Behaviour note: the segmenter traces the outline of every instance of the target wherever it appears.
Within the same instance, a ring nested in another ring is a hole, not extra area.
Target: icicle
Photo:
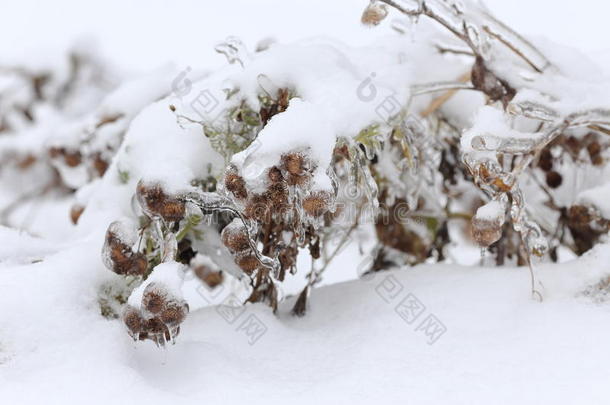
[[[528,153],[540,142],[535,138],[525,138],[519,139],[495,136],[493,135],[478,135],[472,138],[471,145],[476,151],[490,151],[514,154],[524,153]]]
[[[378,186],[369,169],[368,166],[364,166],[362,169],[364,183],[365,185],[365,190],[367,197],[369,201],[372,205],[375,212],[379,208],[378,193]]]
[[[162,259],[163,263],[164,262],[172,261],[176,259],[178,247],[177,249],[177,244],[176,235],[173,233],[168,233],[163,240]]]

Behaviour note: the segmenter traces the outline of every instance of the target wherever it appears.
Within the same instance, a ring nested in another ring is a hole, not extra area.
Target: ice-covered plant
[[[532,266],[531,256],[547,256],[557,261],[557,248],[564,246],[582,254],[583,249],[573,245],[587,225],[599,230],[597,236],[607,231],[607,223],[595,205],[573,200],[560,205],[554,195],[564,181],[561,166],[580,163],[572,156],[556,152],[585,142],[591,165],[603,167],[608,120],[601,88],[591,92],[589,84],[552,59],[556,49],[549,45],[549,55],[490,15],[482,6],[460,1],[426,1],[412,2],[372,1],[361,18],[364,24],[377,25],[394,9],[407,16],[409,24],[416,25],[421,16],[438,24],[423,26],[424,37],[414,43],[399,37],[386,49],[366,58],[366,50],[310,42],[288,45],[277,44],[251,55],[235,37],[216,48],[231,62],[228,67],[193,84],[198,96],[188,103],[181,97],[165,101],[179,129],[201,133],[221,161],[209,162],[196,155],[175,164],[185,176],[142,170],[136,193],[141,212],[140,241],[128,257],[146,256],[150,265],[142,277],[154,277],[161,263],[179,261],[194,270],[212,238],[220,253],[212,266],[225,272],[228,278],[245,280],[243,302],[265,302],[275,310],[283,298],[281,286],[287,275],[297,272],[299,251],[307,252],[312,263],[302,291],[294,303],[293,313],[303,315],[310,290],[320,279],[339,246],[330,246],[329,235],[337,231],[345,236],[338,245],[346,243],[351,232],[372,217],[377,241],[368,271],[378,271],[393,265],[447,259],[447,247],[456,242],[449,232],[451,225],[471,219],[472,240],[493,253],[499,265],[509,260]],[[536,186],[548,197],[526,204],[525,197]],[[158,342],[176,333],[142,334]],[[132,305],[124,315],[129,324],[135,313]],[[404,36],[404,21],[393,24]],[[532,273],[532,293],[540,299]],[[550,220],[558,226],[543,228]]]
[[[609,81],[583,56],[543,40],[528,40],[493,17],[482,4],[464,0],[372,0],[365,8],[361,21],[372,28],[389,22],[397,33],[368,47],[354,48],[327,39],[306,40],[291,44],[267,43],[251,53],[237,38],[229,38],[215,49],[229,61],[222,69],[195,74],[190,68],[180,73],[168,68],[118,86],[77,119],[64,119],[44,141],[51,166],[75,193],[72,217],[80,229],[103,237],[102,262],[116,275],[100,287],[102,312],[109,317],[122,316],[131,337],[162,345],[175,339],[192,306],[187,293],[194,282],[210,291],[228,291],[239,305],[262,302],[276,311],[283,300],[292,299],[292,314],[305,315],[309,295],[346,244],[361,244],[370,258],[359,267],[360,274],[425,262],[455,262],[452,252],[456,247],[479,247],[499,265],[510,263],[530,267],[532,295],[541,300],[533,269],[534,259],[558,261],[570,254],[583,254],[610,230],[610,213],[607,159],[610,129]],[[0,118],[0,131],[13,131],[13,118]],[[284,293],[284,284],[300,280],[294,297]],[[100,222],[108,227],[103,236],[98,229]],[[10,115],[28,115],[16,108]],[[37,81],[30,82],[35,99]]]

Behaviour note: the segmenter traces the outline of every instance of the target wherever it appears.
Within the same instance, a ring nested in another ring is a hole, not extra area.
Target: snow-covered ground
[[[489,269],[443,265],[426,266],[381,273],[372,278],[324,287],[313,291],[310,311],[305,318],[290,317],[287,304],[281,308],[277,318],[263,305],[254,305],[237,312],[218,306],[196,311],[188,317],[178,343],[161,351],[151,343],[134,343],[119,322],[102,319],[96,310],[95,291],[83,291],[81,285],[94,285],[95,278],[90,261],[74,248],[50,255],[48,247],[34,243],[30,254],[20,253],[12,257],[47,258],[38,264],[5,264],[0,267],[0,309],[0,384],[3,403],[36,404],[83,403],[91,404],[126,403],[209,403],[216,404],[259,403],[376,403],[529,404],[554,403],[607,404],[610,325],[610,306],[596,303],[580,294],[589,285],[610,274],[610,245],[601,245],[577,262],[538,268],[546,299],[544,303],[531,300],[528,288],[529,277],[525,269]],[[3,243],[21,252],[20,245],[32,246],[31,238],[3,232]]]
[[[283,303],[275,316],[268,307],[258,304],[236,310],[221,306],[192,308],[177,342],[162,351],[149,342],[133,342],[120,321],[106,319],[99,314],[99,285],[107,280],[107,271],[99,260],[100,242],[105,226],[89,234],[77,233],[67,217],[71,201],[51,199],[41,206],[24,205],[13,214],[41,239],[3,226],[0,230],[0,400],[7,404],[91,404],[176,403],[199,404],[279,403],[482,404],[607,404],[610,393],[610,307],[604,297],[585,295],[587,288],[610,276],[610,245],[603,243],[581,258],[558,265],[543,264],[535,267],[545,300],[541,303],[531,299],[527,269],[427,265],[384,272],[362,280],[355,280],[367,259],[354,244],[341,253],[328,270],[325,285],[312,291],[308,315],[298,319],[289,314],[294,297]],[[81,33],[93,36],[108,59],[127,70],[149,70],[170,61],[180,67],[213,67],[223,63],[212,46],[229,35],[240,36],[251,50],[259,40],[271,35],[284,42],[317,35],[332,36],[350,45],[369,44],[389,30],[368,30],[357,24],[365,1],[301,1],[278,0],[215,2],[79,2],[64,0],[57,2],[24,1],[0,6],[0,52],[9,60],[39,60],[66,47]],[[548,37],[584,51],[608,70],[610,54],[606,24],[608,5],[598,1],[569,2],[488,1],[498,16],[522,33]],[[462,263],[479,261],[477,249],[454,251]]]

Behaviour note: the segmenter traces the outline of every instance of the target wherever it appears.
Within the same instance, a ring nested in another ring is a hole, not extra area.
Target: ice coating
[[[461,139],[461,146],[464,154],[474,157],[479,161],[486,159],[491,160],[496,160],[497,152],[508,151],[520,151],[519,146],[523,147],[523,150],[534,145],[537,139],[541,138],[541,136],[516,130],[509,124],[508,119],[501,110],[488,106],[481,108],[477,113],[472,127],[464,133]]]
[[[111,235],[117,238],[120,243],[133,248],[138,243],[138,237],[136,224],[130,219],[126,217],[115,221],[110,224],[107,231],[107,235]],[[105,266],[110,269],[114,266],[113,262],[111,259],[111,252],[112,246],[105,242],[102,251],[102,260]]]

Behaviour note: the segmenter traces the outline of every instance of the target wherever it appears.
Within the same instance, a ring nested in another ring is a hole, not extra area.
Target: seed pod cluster
[[[244,218],[257,222],[260,228],[257,234],[261,239],[264,255],[277,255],[281,269],[279,277],[281,280],[287,269],[294,269],[299,246],[306,246],[316,239],[313,222],[328,212],[333,202],[333,192],[325,189],[313,189],[316,166],[307,153],[300,151],[293,151],[282,154],[276,164],[269,166],[256,179],[244,179],[239,168],[233,165],[227,170],[224,180],[225,188],[241,209]],[[241,220],[236,219],[222,230],[222,242],[232,254],[236,264],[247,274],[252,274],[262,266],[248,239],[248,234]]]
[[[248,194],[247,192],[245,180],[239,175],[236,167],[232,165],[228,169],[225,174],[224,184],[227,191],[229,191],[233,196],[235,198],[239,200],[243,200],[247,198]]]
[[[304,211],[309,215],[313,217],[318,217],[322,215],[328,211],[332,200],[332,196],[330,192],[326,191],[317,191],[310,193],[310,195],[304,198],[302,203]]]
[[[189,311],[188,304],[183,299],[175,297],[163,283],[156,282],[152,282],[145,287],[142,297],[141,310],[128,304],[123,313],[123,320],[131,337],[135,340],[144,340],[149,339],[160,346],[164,346],[166,342],[170,341],[178,335],[180,331],[180,325],[186,317]]]
[[[244,207],[243,212],[246,217],[261,223],[269,223],[272,217],[276,215],[282,215],[294,209],[289,198],[289,188],[294,188],[300,190],[299,195],[305,195],[299,203],[306,214],[312,217],[319,217],[329,211],[332,200],[332,192],[327,190],[310,191],[313,181],[315,166],[307,155],[301,152],[290,152],[282,155],[277,165],[270,166],[264,173],[264,191],[259,191],[260,187],[256,187],[256,191],[248,189],[248,184],[240,174],[238,169],[235,165],[230,166],[225,174],[224,183],[225,189]]]
[[[136,189],[136,197],[144,212],[150,217],[159,217],[168,222],[175,222],[183,219],[186,211],[185,202],[177,196],[171,195],[165,191],[160,183],[156,182],[147,182],[140,180]]]
[[[119,221],[111,223],[106,233],[102,256],[105,266],[116,274],[123,275],[141,276],[145,274],[148,268],[148,262],[145,255],[132,249],[134,242],[132,235],[133,230],[127,228],[127,225]]]

